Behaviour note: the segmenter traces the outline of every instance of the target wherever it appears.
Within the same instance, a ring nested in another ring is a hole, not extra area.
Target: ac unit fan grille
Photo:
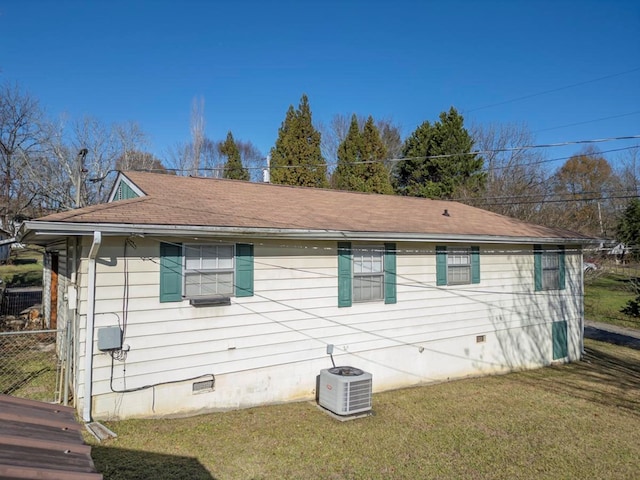
[[[345,412],[359,411],[363,409],[371,407],[371,389],[372,379],[367,379],[365,380],[349,382],[345,391],[343,407]]]

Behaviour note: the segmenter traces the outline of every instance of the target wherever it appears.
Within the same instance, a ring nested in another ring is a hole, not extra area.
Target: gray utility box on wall
[[[111,327],[105,327],[99,328],[97,333],[98,341],[98,349],[102,351],[115,350],[121,349],[122,345],[122,332],[119,326],[113,326]]]

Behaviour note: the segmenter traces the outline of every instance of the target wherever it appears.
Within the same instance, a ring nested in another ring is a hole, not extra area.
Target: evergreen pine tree
[[[451,198],[460,189],[478,190],[484,187],[486,175],[482,170],[484,161],[479,155],[470,153],[473,149],[473,139],[463,125],[463,118],[453,107],[447,112],[441,112],[439,120],[432,125],[427,121],[422,124],[407,138],[403,150],[404,160],[399,163],[395,173],[396,189],[400,194],[414,196],[434,198]]]
[[[379,130],[375,125],[373,117],[369,116],[364,126],[361,138],[361,160],[368,163],[361,164],[362,177],[364,183],[362,191],[374,193],[387,194],[393,194],[394,192],[390,179],[389,173],[383,162],[386,158],[387,150],[380,136]]]
[[[356,162],[360,162],[361,142],[361,138],[357,118],[354,113],[351,120],[350,127],[346,136],[343,141],[339,144],[337,151],[337,166],[333,174],[332,181],[334,188],[341,190],[357,190],[355,182],[358,174],[357,168],[358,166]]]
[[[229,179],[244,180],[249,181],[249,174],[247,169],[242,164],[240,152],[231,132],[229,130],[225,141],[219,145],[219,153],[227,157],[224,167],[223,177]]]
[[[271,165],[270,178],[272,183],[303,186],[318,187],[323,188],[328,186],[326,162],[322,156],[320,148],[321,134],[313,127],[312,118],[307,96],[303,94],[298,109],[294,110],[293,106],[289,107],[285,119],[280,128],[278,137],[274,146],[271,150]]]
[[[353,114],[349,130],[343,142],[339,145],[337,154],[338,158],[338,164],[333,176],[333,183],[336,188],[343,190],[388,194],[393,194],[393,189],[389,179],[389,174],[383,162],[386,157],[386,148],[380,137],[379,132],[371,115],[367,120],[361,133],[359,129],[356,115]]]
[[[617,239],[631,249],[632,255],[636,259],[640,259],[640,199],[635,198],[630,200],[630,201],[625,209],[617,227]]]

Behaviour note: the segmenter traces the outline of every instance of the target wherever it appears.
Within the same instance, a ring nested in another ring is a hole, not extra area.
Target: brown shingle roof
[[[457,202],[388,195],[368,194],[207,178],[184,177],[143,172],[125,172],[126,176],[145,193],[144,197],[118,201],[50,215],[36,220],[51,222],[190,226],[352,232],[464,236],[469,235],[508,237],[551,238],[586,238],[574,232],[534,225]]]

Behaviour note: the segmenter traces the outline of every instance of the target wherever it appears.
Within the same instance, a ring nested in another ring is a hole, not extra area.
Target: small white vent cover
[[[323,369],[320,373],[318,401],[319,405],[338,415],[347,415],[364,412],[371,410],[372,402],[372,375],[357,368],[348,366],[339,366],[327,369]]]

